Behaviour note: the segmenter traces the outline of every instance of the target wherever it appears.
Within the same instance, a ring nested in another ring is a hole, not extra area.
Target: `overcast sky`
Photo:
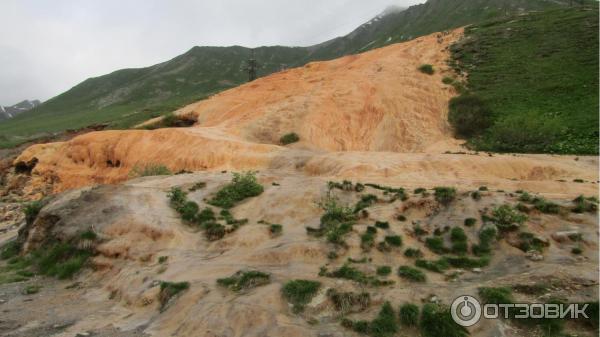
[[[0,105],[12,105],[23,99],[48,99],[65,91],[87,78],[102,75],[121,68],[142,67],[165,61],[185,52],[195,45],[214,45],[218,46],[239,45],[249,46],[272,45],[311,45],[348,33],[392,5],[407,7],[425,0],[184,0],[0,0]]]

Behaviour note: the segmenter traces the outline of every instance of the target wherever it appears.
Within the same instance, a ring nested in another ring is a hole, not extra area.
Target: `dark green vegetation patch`
[[[458,134],[469,139],[469,143],[477,150],[505,152],[580,154],[598,154],[598,91],[598,4],[595,3],[586,9],[562,9],[529,14],[467,27],[465,33],[467,38],[451,47],[455,69],[468,74],[468,93],[451,100],[449,119],[454,125]]]

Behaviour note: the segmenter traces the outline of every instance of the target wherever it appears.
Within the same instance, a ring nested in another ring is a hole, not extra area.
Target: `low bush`
[[[409,248],[405,250],[404,254],[406,257],[413,258],[419,258],[423,257],[423,254],[420,249],[410,248]]]
[[[389,222],[385,222],[377,221],[376,220],[375,227],[382,229],[389,229],[390,227]]]
[[[464,225],[467,227],[472,227],[477,223],[477,219],[473,218],[468,218],[464,220]]]
[[[460,137],[469,138],[481,134],[492,125],[492,118],[490,109],[487,106],[479,97],[471,94],[462,94],[462,95],[452,98],[449,103],[449,110],[448,119],[450,123],[454,128],[456,135]]]
[[[420,270],[409,266],[401,266],[398,270],[398,276],[409,280],[415,282],[424,282],[426,281],[426,277],[424,273]]]
[[[431,64],[424,64],[420,66],[419,66],[418,70],[423,73],[425,74],[432,75],[436,72]]]
[[[419,308],[417,305],[410,303],[406,303],[401,306],[399,312],[400,320],[402,325],[407,326],[417,326],[419,319]]]
[[[481,199],[482,197],[480,192],[478,191],[473,191],[471,194],[471,198],[476,201],[482,200]]]
[[[377,202],[378,200],[377,196],[376,196],[372,194],[365,194],[367,195],[362,195],[360,200],[359,200],[354,208],[354,213],[358,213],[358,212],[371,206]]]
[[[538,210],[543,213],[550,214],[558,214],[560,211],[560,206],[557,204],[540,197],[538,197],[533,200],[534,207]]]
[[[479,295],[484,304],[510,304],[514,302],[512,295],[512,289],[505,287],[496,287],[498,288],[490,287],[482,287],[478,289]]]
[[[449,308],[443,305],[430,303],[423,305],[420,323],[420,329],[423,337],[465,337],[469,335],[469,332],[463,327],[454,322]]]
[[[433,252],[437,254],[444,254],[448,252],[448,247],[447,249],[444,245],[444,241],[442,237],[434,236],[435,237],[430,237],[425,240],[425,246],[431,250]]]
[[[233,275],[229,277],[225,278],[217,279],[217,284],[221,286],[225,287],[233,291],[238,292],[242,290],[246,290],[254,288],[260,286],[268,284],[270,281],[270,275],[266,273],[258,271],[238,271]]]
[[[180,293],[190,288],[189,282],[161,282],[160,287],[159,299],[161,306],[161,310],[163,310],[171,300],[173,298]]]
[[[585,196],[581,195],[572,201],[575,205],[575,206],[572,210],[572,212],[577,213],[582,213],[587,212],[594,213],[598,211],[598,203],[595,197],[587,198]]]
[[[14,241],[10,241],[1,247],[0,248],[0,259],[2,260],[6,260],[10,259],[19,255],[21,248],[19,244],[16,240],[12,240]]]
[[[448,205],[455,199],[456,195],[456,189],[451,187],[435,187],[434,192],[435,190],[435,199],[440,203],[443,205]]]
[[[450,266],[446,259],[440,259],[436,261],[432,261],[420,259],[419,259],[415,261],[415,265],[420,268],[439,273],[442,273],[447,270]]]
[[[83,268],[92,253],[87,250],[78,249],[75,245],[67,243],[56,243],[51,245],[41,248],[33,252],[29,258],[30,262],[39,273],[45,275],[57,277],[59,279],[67,279],[72,277]]]
[[[321,283],[317,281],[303,280],[293,280],[287,282],[282,288],[282,295],[287,301],[293,305],[293,311],[297,313],[302,312],[304,309],[305,305],[309,303],[316,294],[321,286]]]
[[[45,202],[41,201],[35,201],[28,203],[23,209],[23,211],[25,215],[25,219],[27,224],[31,224],[34,222],[42,208],[45,206]]]
[[[518,244],[518,248],[524,252],[535,251],[539,252],[543,252],[544,248],[550,244],[542,240],[533,234],[528,232],[521,232],[518,236],[519,241]]]
[[[254,197],[262,194],[264,190],[263,186],[258,183],[255,172],[246,172],[244,173],[233,173],[233,177],[232,181],[220,190],[219,190],[215,196],[207,202],[212,205],[223,208],[228,209],[247,198]]]
[[[293,132],[291,133],[286,134],[280,138],[280,142],[282,145],[286,145],[298,142],[300,139],[299,135]]]
[[[341,325],[358,333],[365,334],[375,337],[392,337],[397,333],[399,329],[394,310],[389,302],[385,302],[376,318],[370,322],[366,321],[352,321],[348,319],[343,319]]]
[[[270,234],[274,236],[281,235],[283,229],[282,225],[278,224],[271,224],[269,227]]]
[[[490,261],[490,258],[486,256],[479,258],[471,258],[463,256],[453,257],[449,256],[444,258],[447,263],[453,267],[458,268],[480,268],[488,266]]]
[[[401,247],[402,245],[402,240],[401,236],[395,235],[391,235],[393,236],[386,236],[384,240],[385,240],[385,242],[391,246],[396,247]]]
[[[382,276],[387,276],[392,273],[391,272],[392,270],[390,266],[379,266],[376,271],[377,275]]]
[[[493,218],[492,219],[500,231],[509,231],[518,229],[527,219],[527,216],[516,210],[509,205],[505,204],[494,209],[492,213]]]

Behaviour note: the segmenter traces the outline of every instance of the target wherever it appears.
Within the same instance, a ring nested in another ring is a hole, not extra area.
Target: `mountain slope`
[[[502,20],[466,29],[464,41],[453,47],[453,54],[459,70],[468,74],[469,94],[481,98],[491,113],[491,128],[470,139],[475,149],[498,152],[552,153],[573,154],[598,154],[599,98],[598,74],[599,70],[598,51],[598,23],[599,19],[598,4],[593,7],[584,9],[554,10],[541,13],[534,13],[507,20]]]
[[[150,117],[164,113],[217,92],[234,87],[246,81],[247,76],[244,70],[244,62],[250,57],[250,50],[242,47],[195,47],[188,52],[167,62],[145,68],[120,70],[107,75],[87,80],[68,91],[46,102],[39,107],[10,121],[0,123],[0,147],[10,146],[47,133],[83,127],[96,123],[110,123],[113,128],[129,127]],[[565,2],[560,0],[430,0],[425,4],[411,7],[404,11],[390,11],[372,20],[345,37],[335,39],[319,45],[303,48],[275,47],[264,47],[256,49],[256,57],[261,65],[259,75],[264,76],[286,67],[303,65],[313,60],[326,60],[375,48],[434,32],[460,26],[505,14],[558,6]]]

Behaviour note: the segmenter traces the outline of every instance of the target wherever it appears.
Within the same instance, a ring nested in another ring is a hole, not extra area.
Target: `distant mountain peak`
[[[0,106],[0,121],[12,118],[19,114],[30,110],[40,105],[42,103],[38,100],[24,100],[12,106]]]

